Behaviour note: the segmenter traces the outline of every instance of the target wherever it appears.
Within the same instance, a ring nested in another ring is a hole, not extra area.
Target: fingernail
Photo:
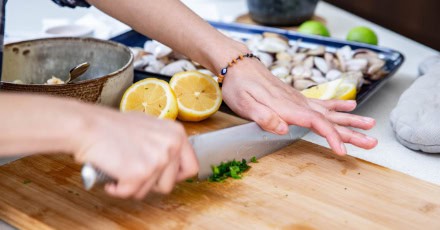
[[[362,121],[366,123],[372,123],[376,120],[375,119],[367,117],[362,117]]]
[[[341,143],[340,150],[341,150],[341,154],[345,155],[347,153],[346,148],[344,144],[345,143]]]
[[[280,123],[276,129],[276,131],[275,129],[276,133],[286,133],[287,131],[287,125],[284,123]]]
[[[366,135],[366,139],[368,139],[370,141],[377,141],[377,139],[373,137],[367,136]]]
[[[352,104],[357,104],[356,100],[350,100],[348,101]]]

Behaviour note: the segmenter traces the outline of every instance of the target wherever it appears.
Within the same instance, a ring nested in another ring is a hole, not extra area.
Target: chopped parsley
[[[246,160],[242,158],[242,161],[238,161],[234,160],[224,163],[223,162],[219,165],[217,166],[212,166],[212,173],[213,173],[208,179],[208,181],[213,182],[221,182],[225,180],[229,177],[230,177],[234,179],[241,179],[242,177],[243,172],[247,171],[247,170],[252,167],[248,165]],[[258,162],[256,158],[257,157],[252,157],[250,161],[254,163]]]
[[[23,182],[23,184],[28,184],[32,183],[32,181],[28,179],[25,179]]]
[[[254,163],[258,163],[258,161],[255,156],[251,158],[250,162]]]

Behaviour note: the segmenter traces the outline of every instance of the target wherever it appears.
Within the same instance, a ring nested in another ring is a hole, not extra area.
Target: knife
[[[260,158],[283,148],[293,143],[301,138],[308,133],[309,129],[293,125],[289,126],[289,133],[285,135],[278,135],[263,130],[254,122],[253,122],[216,131],[190,136],[189,140],[194,150],[200,167],[198,175],[198,179],[203,180],[209,177],[212,173],[211,167],[218,165],[223,162],[242,159],[249,160],[253,157]],[[81,174],[84,186],[88,191],[97,183],[116,182],[101,171],[93,167],[93,165],[86,163],[81,170]]]

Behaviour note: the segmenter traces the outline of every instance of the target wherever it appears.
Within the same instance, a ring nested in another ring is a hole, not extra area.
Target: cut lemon
[[[300,92],[305,96],[309,98],[312,98],[326,100],[330,99],[351,100],[355,100],[357,92],[356,87],[356,83],[348,78],[341,78],[333,81],[329,82],[306,89]]]
[[[333,99],[335,96],[337,92],[338,88],[342,81],[342,79],[337,79],[332,81],[312,87],[308,89],[302,90],[301,93],[305,96],[309,98],[321,99],[324,100]]]
[[[357,90],[355,84],[347,83],[344,82],[339,86],[336,94],[334,98],[336,99],[345,100],[352,100],[356,99]]]
[[[131,111],[137,111],[154,116],[159,118],[163,118],[175,120],[177,116],[178,112],[176,96],[167,82],[165,81],[154,78],[149,78],[144,80],[137,82],[127,89],[123,96],[120,106],[120,110],[124,112]]]
[[[202,121],[218,111],[222,101],[221,91],[218,84],[211,76],[195,71],[187,71],[175,74],[170,81],[170,85],[176,94],[178,106],[178,119],[184,121]]]

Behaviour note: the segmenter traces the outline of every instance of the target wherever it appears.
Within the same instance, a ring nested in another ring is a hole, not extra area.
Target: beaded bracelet
[[[240,60],[243,60],[245,58],[255,58],[260,61],[261,61],[259,57],[251,53],[247,53],[243,55],[240,55],[236,58],[231,61],[232,62],[228,62],[228,64],[225,68],[221,69],[220,74],[218,76],[218,82],[221,83],[223,82],[224,78],[227,73],[229,67],[231,67],[235,64]]]

